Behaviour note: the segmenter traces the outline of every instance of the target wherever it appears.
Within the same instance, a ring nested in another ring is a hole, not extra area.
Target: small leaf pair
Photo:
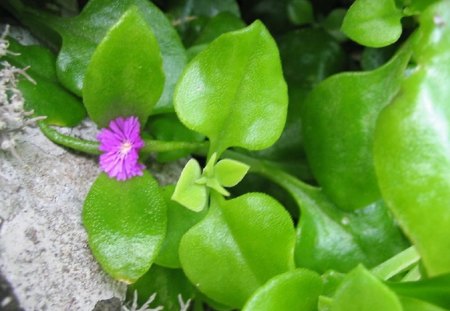
[[[195,159],[191,159],[186,165],[182,172],[173,195],[172,199],[176,201],[191,210],[198,212],[203,210],[206,206],[208,202],[208,188],[212,189],[225,196],[229,196],[229,192],[223,187],[233,187],[241,181],[249,170],[249,166],[237,161],[229,159],[224,159],[216,163],[217,154],[215,152],[202,172],[199,164]]]

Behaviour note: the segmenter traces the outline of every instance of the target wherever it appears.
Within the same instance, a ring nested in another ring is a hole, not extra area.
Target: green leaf
[[[171,199],[177,202],[189,209],[193,211],[198,212],[202,211],[206,206],[208,202],[208,192],[206,186],[203,184],[198,184],[197,181],[202,175],[201,168],[199,164],[195,159],[191,159],[185,166],[180,176],[173,194]]]
[[[210,210],[205,218],[185,234],[181,241],[179,253],[183,269],[192,283],[197,285],[198,289],[212,299],[220,303],[236,308],[240,308],[256,289],[274,276],[287,271],[293,268],[293,250],[295,237],[292,222],[289,215],[280,204],[269,196],[259,193],[250,193],[231,200],[226,201],[219,195],[213,192]]]
[[[401,34],[402,30],[401,19],[403,16],[401,10],[396,7],[395,0],[356,0],[349,9],[343,21],[342,30],[349,38],[363,45],[373,47],[381,47],[389,45],[397,41]]]
[[[93,184],[86,198],[83,209],[83,223],[88,234],[88,243],[94,255],[106,272],[116,279],[129,283],[134,282],[146,272],[152,264],[164,239],[166,232],[167,215],[165,202],[161,194],[157,183],[147,171],[143,176],[133,178],[126,181],[119,181],[109,178],[106,174],[102,173]]]
[[[395,53],[398,48],[396,44],[381,48],[365,48],[361,55],[361,61],[360,61],[362,69],[366,71],[376,69],[387,63],[392,57]]]
[[[157,265],[153,265],[148,272],[135,283],[131,285],[127,288],[127,300],[132,301],[135,290],[138,294],[138,302],[141,307],[146,302],[150,296],[156,293],[155,299],[151,306],[151,307],[164,306],[163,310],[172,311],[180,311],[179,297],[179,294],[185,303],[194,297],[194,289],[187,279],[182,270],[178,269],[169,269],[161,267]]]
[[[419,299],[436,305],[446,309],[450,309],[450,274],[446,274],[432,278],[413,282],[392,282],[386,283],[390,288],[399,295],[407,297]]]
[[[239,6],[236,0],[223,0],[219,1],[213,0],[182,0],[180,5],[173,10],[183,13],[180,18],[184,18],[188,16],[200,16],[213,17],[223,12],[226,12],[234,15],[240,18],[240,13]]]
[[[303,267],[323,273],[331,269],[341,272],[345,272],[355,267],[359,262],[371,267],[384,261],[406,248],[408,244],[382,201],[370,205],[364,208],[351,212],[345,212],[337,208],[327,197],[322,190],[305,184],[294,177],[281,171],[266,166],[262,168],[262,173],[287,190],[300,208],[301,216],[297,230],[297,239],[295,253],[296,266]]]
[[[155,263],[162,266],[170,268],[180,268],[181,266],[179,259],[178,251],[181,238],[189,229],[206,216],[206,209],[199,213],[190,210],[179,204],[171,199],[175,187],[171,185],[162,188],[163,195],[167,205],[168,210],[167,219],[167,233],[159,252],[158,256],[155,260]]]
[[[321,26],[334,38],[339,42],[346,41],[347,37],[345,35],[341,30],[341,28],[346,12],[348,11],[342,8],[336,8],[328,14],[328,16],[321,22]]]
[[[246,25],[240,18],[235,15],[228,12],[223,12],[211,18],[205,25],[201,31],[198,37],[192,45],[201,45],[209,43],[215,39],[222,34],[232,31],[238,30],[245,27]]]
[[[411,298],[401,297],[400,296],[400,300],[404,311],[446,311],[446,309],[441,308],[423,301]]]
[[[96,48],[110,30],[131,6],[137,6],[141,15],[152,30],[158,42],[162,54],[164,71],[166,76],[164,91],[155,108],[153,113],[172,111],[172,97],[175,84],[185,65],[186,61],[185,51],[177,34],[170,22],[165,16],[151,1],[143,0],[91,0],[84,8],[80,15],[73,18],[60,18],[32,9],[28,6],[18,5],[19,1],[13,0],[15,4],[11,5],[16,16],[26,24],[31,26],[31,31],[35,28],[47,30],[43,37],[48,38],[47,32],[58,32],[62,38],[62,46],[57,61],[57,71],[58,77],[63,85],[76,94],[81,96],[84,82],[85,73],[89,62]],[[134,34],[134,29],[130,34]]]
[[[288,4],[287,8],[289,20],[296,25],[301,25],[311,23],[314,21],[313,8],[309,0],[291,0]]]
[[[298,269],[284,273],[273,278],[256,291],[244,306],[243,311],[267,311],[290,310],[317,311],[318,298],[321,292],[323,284],[319,275],[312,271],[304,269]]]
[[[373,161],[373,155],[372,151],[376,121],[380,112],[393,98],[399,90],[411,53],[409,47],[405,46],[384,66],[374,71],[343,73],[333,76],[319,84],[309,95],[302,112],[305,147],[312,172],[327,195],[340,208],[346,210],[354,210],[368,205],[380,199],[381,195],[379,189]]]
[[[46,116],[45,122],[52,125],[69,126],[74,126],[80,123],[86,116],[86,112],[80,100],[65,90],[57,81],[55,65],[56,57],[48,50],[41,46],[24,46],[12,39],[8,38],[9,44],[9,50],[20,55],[6,55],[5,58],[10,64],[18,68],[23,68],[30,67],[25,72],[36,82],[35,84],[23,77],[20,80],[18,87],[22,94],[25,100],[25,109],[34,111],[34,116]]]
[[[303,142],[302,123],[300,110],[304,104],[307,93],[319,82],[328,76],[343,69],[344,65],[344,53],[337,41],[320,28],[307,28],[288,32],[277,39],[283,66],[283,73],[288,85],[289,101],[288,114],[285,127],[280,138],[274,145],[267,149],[254,153],[258,157],[274,160],[279,162],[298,163],[305,158]]]
[[[381,202],[371,205],[351,213],[340,212],[320,191],[312,192],[304,194],[300,204],[302,216],[298,225],[295,258],[297,265],[321,272],[332,269],[342,272],[346,272],[353,268],[359,263],[363,263],[371,267],[389,258],[406,247],[406,242],[385,205]]]
[[[334,311],[371,311],[375,310],[392,311],[402,311],[402,307],[398,298],[391,290],[362,266],[360,265],[348,274],[342,282],[334,297],[331,310]]]
[[[136,7],[131,7],[106,35],[95,51],[86,71],[85,82],[83,93],[85,106],[91,119],[95,121],[100,127],[106,127],[111,120],[121,116],[137,116],[143,125],[146,121],[161,94],[164,83],[164,74],[162,68],[162,61],[157,41]]]
[[[168,114],[160,114],[156,116],[152,116],[146,126],[147,131],[157,140],[171,142],[169,141],[184,142],[200,142],[204,140],[204,136],[188,129],[181,123],[174,113]],[[189,155],[193,149],[179,149],[170,151],[162,152],[157,153],[156,157],[158,162],[170,162]]]
[[[222,186],[227,187],[232,187],[236,185],[244,178],[248,171],[250,167],[247,165],[238,161],[233,160],[229,159],[224,159],[219,161],[214,168],[214,173],[218,181]]]
[[[399,95],[381,114],[377,123],[374,150],[376,171],[383,196],[394,213],[400,225],[415,245],[422,258],[427,272],[431,276],[450,272],[450,240],[448,236],[450,225],[450,151],[450,107],[448,103],[450,99],[450,91],[446,86],[450,80],[450,25],[446,21],[450,20],[450,2],[444,1],[424,12],[420,20],[421,25],[414,44],[415,59],[417,66],[403,83]]]
[[[441,0],[403,0],[405,6],[404,10],[408,13],[412,15],[419,15],[428,7],[435,3],[439,2]]]
[[[177,86],[174,97],[175,109],[180,120],[189,128],[206,135],[211,141],[210,154],[217,152],[219,156],[227,147],[238,146],[253,150],[263,149],[273,144],[280,136],[285,122],[287,109],[287,90],[282,74],[280,61],[276,45],[269,33],[261,22],[257,21],[243,30],[224,34],[214,41],[203,51],[192,60],[186,68]]]

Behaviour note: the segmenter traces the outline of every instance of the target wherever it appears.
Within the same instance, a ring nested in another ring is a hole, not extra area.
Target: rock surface
[[[28,128],[24,133],[17,148],[17,153],[21,156],[21,160],[0,152],[0,271],[10,283],[22,308],[26,310],[92,310],[98,301],[115,297],[124,300],[126,286],[112,279],[104,273],[93,257],[87,244],[87,237],[81,222],[81,212],[84,199],[91,185],[99,173],[96,157],[86,157],[66,150],[57,146],[45,138],[37,128]],[[182,164],[177,163],[170,167],[164,167],[164,173],[155,173],[162,166],[151,169],[155,176],[163,183],[174,181],[179,175]],[[93,136],[96,130],[86,124],[81,127],[85,136]],[[80,134],[80,129],[68,130],[72,134]],[[162,176],[169,179],[161,180]]]

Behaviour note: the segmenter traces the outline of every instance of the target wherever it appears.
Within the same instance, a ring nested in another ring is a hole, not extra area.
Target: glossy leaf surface
[[[293,252],[295,236],[292,221],[289,215],[279,203],[267,195],[256,193],[251,193],[226,201],[217,194],[213,194],[210,210],[204,219],[185,234],[181,241],[180,248],[180,260],[184,271],[193,284],[197,285],[199,290],[217,302],[236,308],[240,308],[254,291],[275,275],[285,272],[293,268]]]
[[[156,293],[155,300],[149,307],[155,308],[158,306],[163,306],[165,311],[179,311],[180,307],[178,299],[179,294],[185,303],[188,299],[192,299],[194,295],[194,289],[187,279],[182,270],[178,269],[169,269],[161,267],[157,265],[153,265],[148,272],[135,283],[128,287],[127,292],[127,297],[130,302],[133,299],[134,291],[137,291],[138,295],[138,301],[140,306],[146,302],[150,296]]]
[[[174,185],[163,187],[162,190],[163,196],[166,202],[167,208],[167,233],[163,243],[156,259],[155,258],[155,263],[162,266],[170,268],[179,268],[181,267],[179,259],[178,251],[181,238],[188,230],[202,219],[203,219],[206,214],[206,210],[200,213],[192,211],[179,204],[171,199],[174,189]]]
[[[362,262],[370,266],[376,265],[404,248],[407,244],[386,208],[382,203],[374,204],[353,213],[342,213],[334,206],[320,193],[311,194],[312,196],[305,200],[301,206],[302,215],[297,232],[297,241],[295,255],[297,265],[323,272],[330,269],[346,272]]]
[[[409,49],[403,48],[391,61],[384,66],[374,71],[364,72],[343,73],[329,78],[316,87],[310,94],[305,104],[303,112],[303,125],[306,151],[312,171],[324,191],[337,206],[345,210],[354,210],[365,206],[377,200],[381,197],[374,168],[372,151],[376,121],[381,110],[389,103],[399,90],[410,55]]]
[[[414,54],[417,66],[403,84],[399,95],[381,114],[377,123],[375,142],[375,164],[381,190],[389,206],[393,211],[401,226],[417,247],[429,276],[450,272],[450,240],[448,236],[450,225],[450,149],[450,109],[448,103],[450,99],[450,92],[446,85],[450,78],[450,27],[448,23],[440,23],[450,19],[450,1],[443,1],[431,7],[421,16],[421,24],[414,48]]]
[[[202,211],[206,206],[208,202],[208,192],[206,186],[202,184],[198,184],[197,181],[202,175],[202,171],[200,165],[195,159],[191,159],[185,166],[178,181],[174,192],[171,199],[193,211],[198,212]]]
[[[214,41],[191,61],[184,72],[177,86],[174,99],[175,109],[180,120],[189,128],[207,136],[211,142],[211,151],[219,154],[229,147],[238,146],[253,150],[263,149],[274,143],[281,134],[285,121],[287,109],[287,90],[282,74],[280,61],[276,45],[269,33],[261,22],[257,21],[245,29],[225,34]]]
[[[391,290],[362,266],[358,266],[345,277],[337,291],[334,297],[331,310],[334,311],[371,311],[375,310],[392,311],[402,311],[402,307],[398,298]]]
[[[133,178],[126,181],[119,181],[109,178],[106,174],[102,173],[93,184],[86,198],[83,209],[83,223],[88,234],[88,243],[94,255],[101,265],[103,269],[116,279],[129,283],[134,282],[148,270],[153,262],[164,239],[166,232],[167,215],[166,206],[156,181],[147,171],[143,176]]]
[[[299,269],[290,271],[277,276],[270,280],[255,292],[245,305],[242,311],[276,311],[281,310],[288,311],[292,310],[313,311],[317,310],[318,298],[321,292],[323,284],[319,275],[312,271],[304,269]]]
[[[17,14],[32,26],[37,21],[38,28],[46,28],[53,31],[57,31],[62,37],[62,46],[57,61],[57,74],[62,84],[77,95],[82,95],[84,78],[87,66],[97,46],[103,39],[112,26],[116,24],[123,14],[132,6],[137,6],[144,19],[155,35],[161,50],[164,70],[166,77],[163,93],[155,108],[154,113],[172,111],[172,97],[175,84],[186,63],[186,57],[184,49],[176,32],[166,17],[152,2],[145,0],[91,0],[84,8],[80,15],[72,18],[60,18],[21,6],[15,3]]]
[[[214,168],[214,174],[216,175],[217,179],[222,186],[227,187],[232,187],[239,183],[244,177],[249,170],[249,166],[241,162],[229,159],[223,159],[218,162]]]
[[[76,89],[80,90],[84,71],[91,56],[95,48],[106,32],[130,6],[135,5],[139,7],[141,13],[155,35],[162,54],[164,72],[166,77],[163,93],[156,106],[154,112],[159,112],[172,110],[172,97],[174,88],[177,80],[186,63],[186,58],[184,49],[177,34],[163,13],[154,5],[150,1],[140,0],[115,0],[114,2],[103,0],[93,0],[89,4],[77,18],[72,21],[72,25],[67,25],[64,29],[63,34],[63,38],[69,37],[67,44],[63,48],[58,58],[58,67],[60,71],[59,76],[67,76],[70,84],[75,84]],[[77,50],[79,50],[79,40],[75,40],[80,34],[78,29],[88,26],[89,32],[86,33],[86,41],[84,41],[83,55],[77,55]],[[72,75],[65,74],[68,70],[72,71]],[[107,9],[114,5],[114,10]],[[94,19],[98,22],[91,24]]]
[[[305,29],[290,31],[282,36],[277,40],[281,55],[284,76],[288,85],[289,101],[288,114],[285,127],[281,136],[274,145],[267,149],[257,152],[256,156],[272,160],[283,161],[293,163],[305,158],[301,116],[301,109],[305,101],[307,93],[319,82],[330,75],[344,68],[344,54],[342,49],[337,42],[323,30],[314,28],[312,29],[307,28]]]
[[[379,0],[375,1],[369,0],[356,0],[349,9],[343,21],[342,29],[345,34],[353,40],[363,45],[373,47],[382,47],[393,43],[399,39],[402,31],[401,19],[403,16],[400,10],[396,6],[396,0]]]
[[[164,76],[159,48],[156,40],[151,30],[141,16],[137,7],[131,7],[111,29],[97,47],[86,70],[85,81],[83,92],[84,102],[90,118],[101,127],[106,127],[110,121],[118,117],[135,116],[139,118],[141,125],[145,123],[162,92],[164,83]]]
[[[9,50],[20,55],[6,55],[6,60],[12,65],[18,68],[22,68],[31,67],[25,71],[36,83],[32,83],[24,77],[21,77],[18,86],[24,97],[26,110],[33,110],[35,116],[46,116],[46,123],[63,126],[75,126],[86,116],[86,112],[80,100],[60,86],[57,80],[55,64],[56,58],[50,51],[41,46],[23,46],[9,38]]]
[[[323,273],[330,269],[345,273],[353,268],[361,262],[370,267],[380,263],[406,248],[408,245],[403,236],[383,202],[379,202],[353,212],[344,212],[335,206],[320,189],[307,185],[287,174],[268,170],[270,178],[286,189],[300,208],[301,216],[297,230],[297,239],[295,253],[295,259],[297,266],[311,269]]]

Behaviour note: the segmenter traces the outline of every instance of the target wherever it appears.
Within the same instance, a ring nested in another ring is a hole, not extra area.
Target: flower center
[[[125,155],[129,153],[129,152],[132,148],[132,146],[131,142],[127,140],[123,143],[122,144],[120,147],[120,151],[121,155]]]

